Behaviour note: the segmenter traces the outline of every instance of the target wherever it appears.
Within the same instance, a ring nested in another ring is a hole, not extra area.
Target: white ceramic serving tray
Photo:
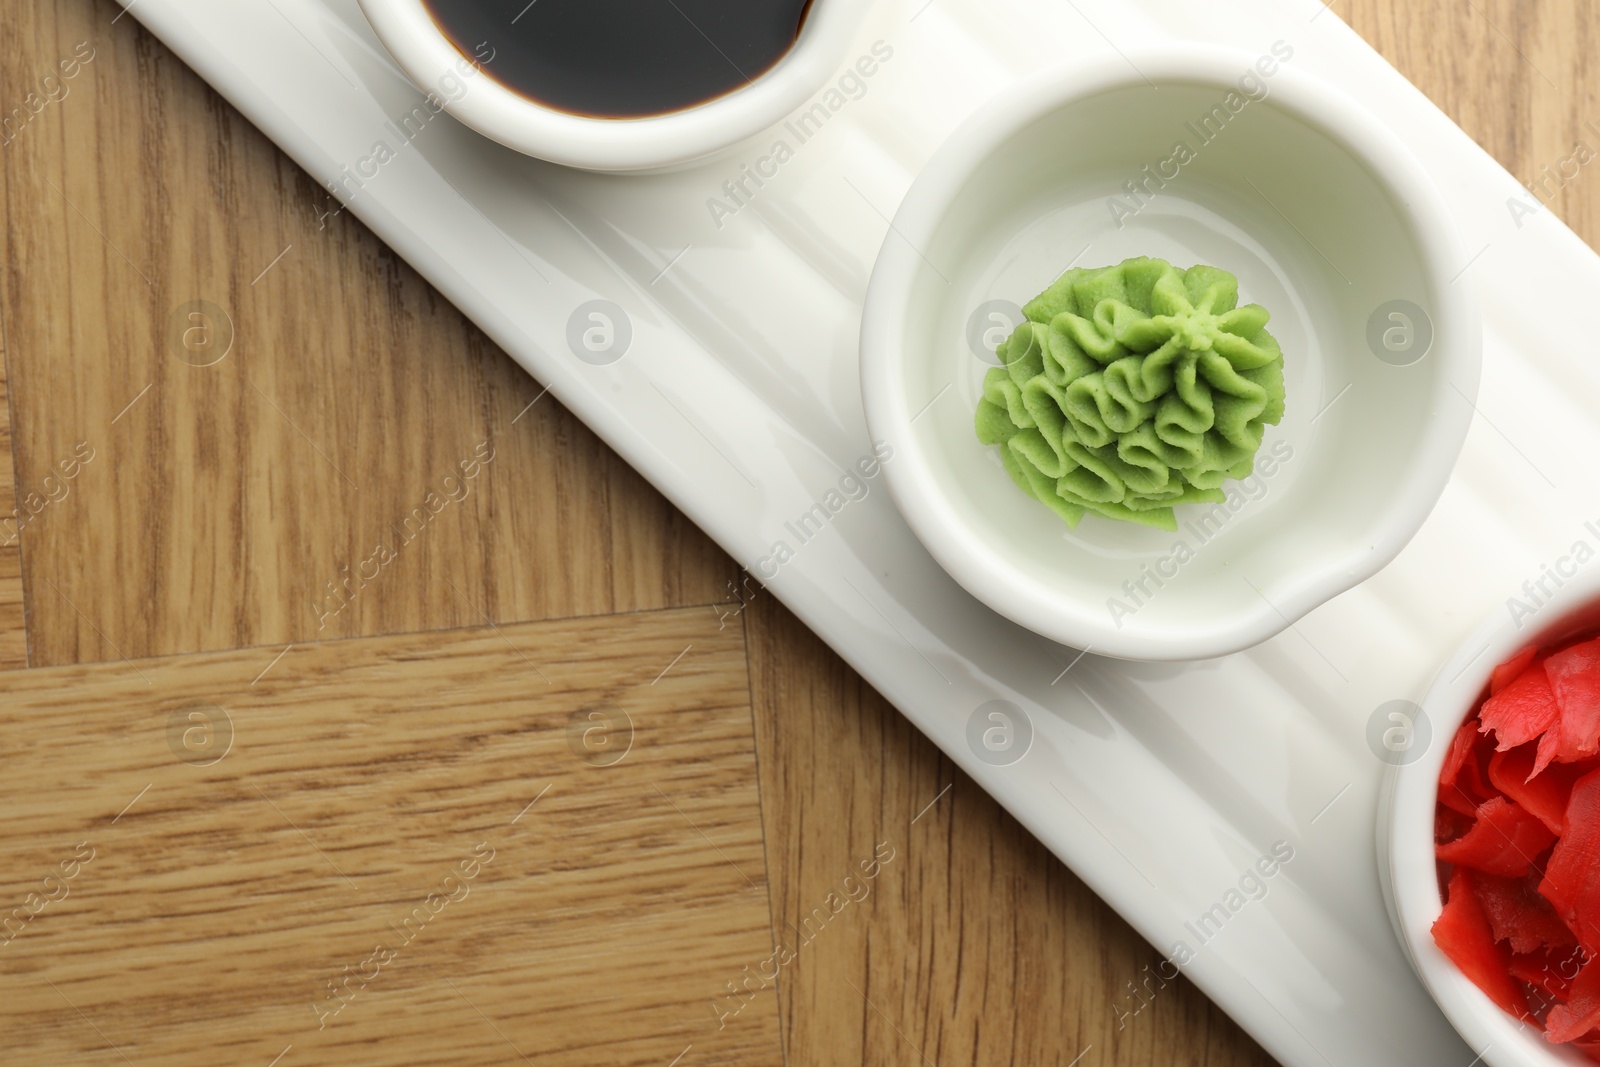
[[[1367,740],[1375,711],[1391,700],[1420,698],[1437,667],[1472,628],[1580,540],[1600,545],[1600,505],[1587,512],[1600,392],[1584,320],[1549,311],[1589,307],[1600,288],[1600,261],[1399,75],[1314,0],[874,0],[840,69],[879,52],[871,77],[858,75],[801,137],[786,125],[713,161],[664,176],[604,178],[522,158],[443,117],[403,122],[423,101],[370,35],[354,0],[134,0],[131,11],[321,182],[344,180],[349,207],[753,573],[785,542],[792,551],[768,586],[1165,954],[1186,945],[1184,971],[1286,1065],[1466,1067],[1473,1059],[1412,975],[1389,929],[1374,867],[1374,812],[1384,766]],[[864,429],[855,358],[861,299],[888,221],[920,165],[958,122],[992,94],[1038,66],[1167,37],[1209,40],[1263,53],[1281,39],[1294,49],[1293,63],[1343,86],[1419,153],[1446,196],[1471,254],[1459,282],[1482,290],[1488,330],[1479,410],[1451,486],[1417,539],[1390,568],[1253,651],[1216,662],[1135,666],[1052,645],[988,612],[950,580],[911,536],[878,477],[802,545],[790,528],[873,450]],[[1252,901],[1250,870],[1281,841],[1294,856]],[[765,174],[735,206],[724,192],[748,167]],[[780,138],[793,150],[780,164],[769,155]],[[1194,930],[1208,912],[1215,926],[1203,941]],[[373,163],[379,141],[394,157]]]

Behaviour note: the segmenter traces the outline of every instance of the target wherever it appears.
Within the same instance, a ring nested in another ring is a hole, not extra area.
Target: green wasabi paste
[[[1026,319],[996,351],[1003,365],[987,372],[974,423],[981,442],[1000,446],[1004,466],[1016,484],[1075,527],[1085,513],[1176,531],[1175,504],[1224,501],[1223,481],[1248,477],[1266,425],[1281,421],[1285,399],[1280,346],[1265,328],[1270,313],[1256,304],[1239,307],[1237,278],[1210,265],[1181,270],[1162,260],[1139,257],[1111,267],[1069,270],[1022,309]]]

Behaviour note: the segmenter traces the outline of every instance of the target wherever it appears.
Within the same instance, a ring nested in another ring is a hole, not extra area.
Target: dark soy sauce
[[[437,24],[462,53],[495,80],[523,96],[550,107],[585,116],[624,118],[657,115],[692,107],[738,89],[768,70],[794,45],[811,0],[532,0],[423,0]]]

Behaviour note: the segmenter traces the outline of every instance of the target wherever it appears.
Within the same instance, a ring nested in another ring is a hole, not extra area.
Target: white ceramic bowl
[[[1591,570],[1568,582],[1530,618],[1522,618],[1520,627],[1504,607],[1478,627],[1440,672],[1420,706],[1431,739],[1420,757],[1391,769],[1379,807],[1378,865],[1392,924],[1410,962],[1455,1027],[1489,1067],[1552,1067],[1593,1062],[1575,1052],[1549,1044],[1538,1031],[1506,1014],[1457,969],[1432,940],[1431,927],[1444,908],[1435,863],[1434,819],[1439,777],[1452,738],[1485,690],[1493,668],[1529,643],[1543,647],[1587,631],[1600,630],[1600,570]]]
[[[1062,644],[1128,659],[1175,660],[1218,656],[1254,645],[1384,567],[1422,526],[1446,483],[1474,411],[1482,332],[1461,243],[1434,187],[1406,146],[1376,119],[1330,86],[1295,71],[1286,45],[1276,57],[1187,45],[1139,52],[1104,63],[1062,65],[1007,91],[959,127],[916,179],[895,217],[872,275],[861,333],[862,386],[869,430],[896,450],[885,472],[895,501],[928,550],[969,592],[1005,616]],[[1075,530],[1015,487],[1001,466],[998,448],[978,443],[972,421],[987,364],[970,341],[991,325],[990,350],[1016,317],[990,302],[1025,303],[1070,265],[1105,266],[1139,254],[1219,266],[1239,276],[1242,302],[1262,303],[1285,353],[1287,416],[1267,433],[1257,470],[1220,513],[1203,504],[1178,509],[1178,534],[1087,516]],[[1129,197],[1126,182],[1142,183],[1154,197]]]
[[[777,123],[821,89],[842,63],[857,14],[847,0],[816,0],[791,51],[749,85],[690,109],[645,118],[613,119],[585,117],[540,105],[479,72],[438,27],[421,0],[359,0],[360,7],[382,43],[409,77],[422,91],[434,93],[449,113],[473,129],[519,152],[565,165],[597,171],[663,171],[703,158],[747,139]]]

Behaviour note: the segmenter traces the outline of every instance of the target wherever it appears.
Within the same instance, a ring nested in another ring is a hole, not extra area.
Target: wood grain
[[[897,850],[864,895],[801,951],[788,981],[779,987],[789,1064],[1091,1064],[1235,1067],[1273,1062],[1185,979],[1137,999],[1128,991],[1160,960],[1157,953],[784,608],[760,594],[744,609],[777,929],[791,932],[883,840]]]
[[[138,25],[107,0],[37,4],[6,0],[0,36],[24,52],[0,72],[0,101],[20,101],[77,49],[92,53],[59,99],[28,120],[3,151],[7,252],[0,308],[5,324],[19,485],[34,486],[82,441],[97,452],[70,496],[22,534],[33,662],[39,665],[481,624],[484,610],[505,621],[711,603],[732,571],[720,551],[532,381],[347,212],[325,219],[327,195]],[[354,593],[338,591],[385,544],[400,557]],[[460,491],[445,482],[488,440],[497,458]],[[407,522],[432,496],[448,504],[401,550]]]
[[[27,637],[21,565],[21,538],[32,515],[26,507],[20,507],[12,463],[9,399],[5,380],[3,319],[0,319],[0,400],[5,400],[0,405],[0,671],[27,666]],[[45,496],[35,495],[26,502],[43,512]],[[54,479],[46,492],[60,494]]]
[[[684,612],[407,637],[382,635],[725,601],[732,566],[712,544],[550,398],[478,332],[348,214],[326,217],[323,192],[110,0],[0,1],[0,194],[7,244],[0,272],[1,440],[16,477],[0,477],[0,516],[30,492],[51,500],[0,555],[0,666],[91,664],[0,675],[1,813],[0,921],[86,840],[97,850],[61,899],[0,948],[2,1048],[25,1062],[124,1063],[214,1063],[323,1062],[670,1062],[778,1062],[800,1065],[954,1063],[1255,1065],[1271,1061],[1218,1010],[1181,981],[1140,1007],[1127,989],[1157,954],[776,603],[723,604],[724,625]],[[1600,153],[1600,72],[1585,60],[1600,39],[1600,11],[1572,0],[1337,0],[1328,16],[1345,18],[1485,147],[1593,244],[1600,235],[1600,168],[1548,182],[1579,141]],[[320,1032],[310,994],[366,960],[386,923],[401,920],[481,840],[498,850],[480,879]],[[604,699],[638,712],[638,749],[612,768],[585,764],[564,741],[565,716]],[[166,739],[167,719],[197,701],[229,707],[237,746],[210,768],[180,763]],[[496,457],[368,582],[345,581],[483,441]],[[94,50],[65,95],[6,130],[4,122],[82,42]],[[757,843],[747,700],[754,702],[770,913]],[[794,954],[749,1000],[728,991],[781,946]],[[232,335],[228,356],[210,367],[196,354]],[[553,789],[512,826],[508,816],[550,781]],[[687,644],[693,649],[653,688],[647,681]],[[544,692],[524,653],[566,694]],[[80,443],[95,456],[62,481]],[[236,649],[153,661],[131,657]],[[199,324],[184,307],[208,300]]]
[[[13,673],[0,719],[0,748],[9,753],[0,798],[10,828],[0,843],[0,1019],[8,1062],[137,1064],[268,1063],[289,1045],[283,1064],[318,1063],[616,1064],[773,1064],[779,1056],[775,996],[760,988],[722,1025],[709,1005],[768,952],[771,934],[741,633],[703,609],[298,646],[279,657],[270,649]]]
[[[1600,12],[1591,4],[1569,0],[1474,0],[1466,5],[1433,1],[1393,5],[1377,0],[1340,0],[1333,8],[1523,184],[1540,182],[1572,154],[1577,141],[1600,154],[1600,132],[1587,124],[1600,120],[1600,73],[1589,59],[1600,39]],[[1600,185],[1594,165],[1585,165],[1575,179],[1542,184],[1539,199],[1593,246],[1600,237]]]

